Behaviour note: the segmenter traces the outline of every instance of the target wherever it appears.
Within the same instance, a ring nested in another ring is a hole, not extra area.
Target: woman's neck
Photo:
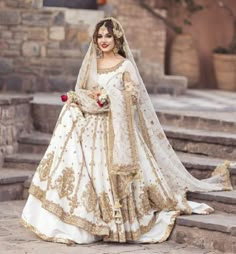
[[[103,52],[103,54],[102,58],[106,59],[109,60],[107,59],[112,59],[116,58],[114,53],[112,52],[114,51],[109,51],[111,52]]]

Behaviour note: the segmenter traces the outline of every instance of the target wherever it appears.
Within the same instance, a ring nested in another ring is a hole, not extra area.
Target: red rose
[[[61,98],[62,102],[66,102],[68,100],[68,96],[66,95],[61,95]]]
[[[99,107],[103,107],[103,103],[101,101],[97,100],[97,103]]]

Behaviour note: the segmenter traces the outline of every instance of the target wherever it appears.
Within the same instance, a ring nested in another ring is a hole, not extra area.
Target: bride
[[[92,41],[82,64],[74,92],[70,91],[66,102],[59,117],[49,146],[34,175],[29,192],[29,197],[23,211],[21,221],[23,225],[34,232],[44,240],[65,243],[89,243],[100,240],[118,242],[129,242],[150,243],[165,241],[172,231],[176,217],[180,214],[189,214],[193,213],[206,214],[213,212],[212,208],[205,204],[200,204],[186,200],[186,192],[190,191],[194,192],[224,190],[232,189],[226,165],[218,166],[213,173],[213,177],[200,181],[190,175],[177,156],[168,141],[159,122],[134,60],[122,27],[115,18],[107,18],[100,21],[96,26]]]

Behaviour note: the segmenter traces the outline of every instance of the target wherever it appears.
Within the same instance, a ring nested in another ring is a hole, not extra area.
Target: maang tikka
[[[105,21],[102,26],[100,28],[101,32],[105,32],[107,30],[106,23]]]

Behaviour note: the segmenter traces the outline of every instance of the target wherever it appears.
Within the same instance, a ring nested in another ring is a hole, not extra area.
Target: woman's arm
[[[125,91],[131,94],[132,98],[133,104],[137,104],[139,99],[139,83],[137,75],[134,67],[132,63],[129,61],[127,64],[127,65],[123,74],[123,79]]]

